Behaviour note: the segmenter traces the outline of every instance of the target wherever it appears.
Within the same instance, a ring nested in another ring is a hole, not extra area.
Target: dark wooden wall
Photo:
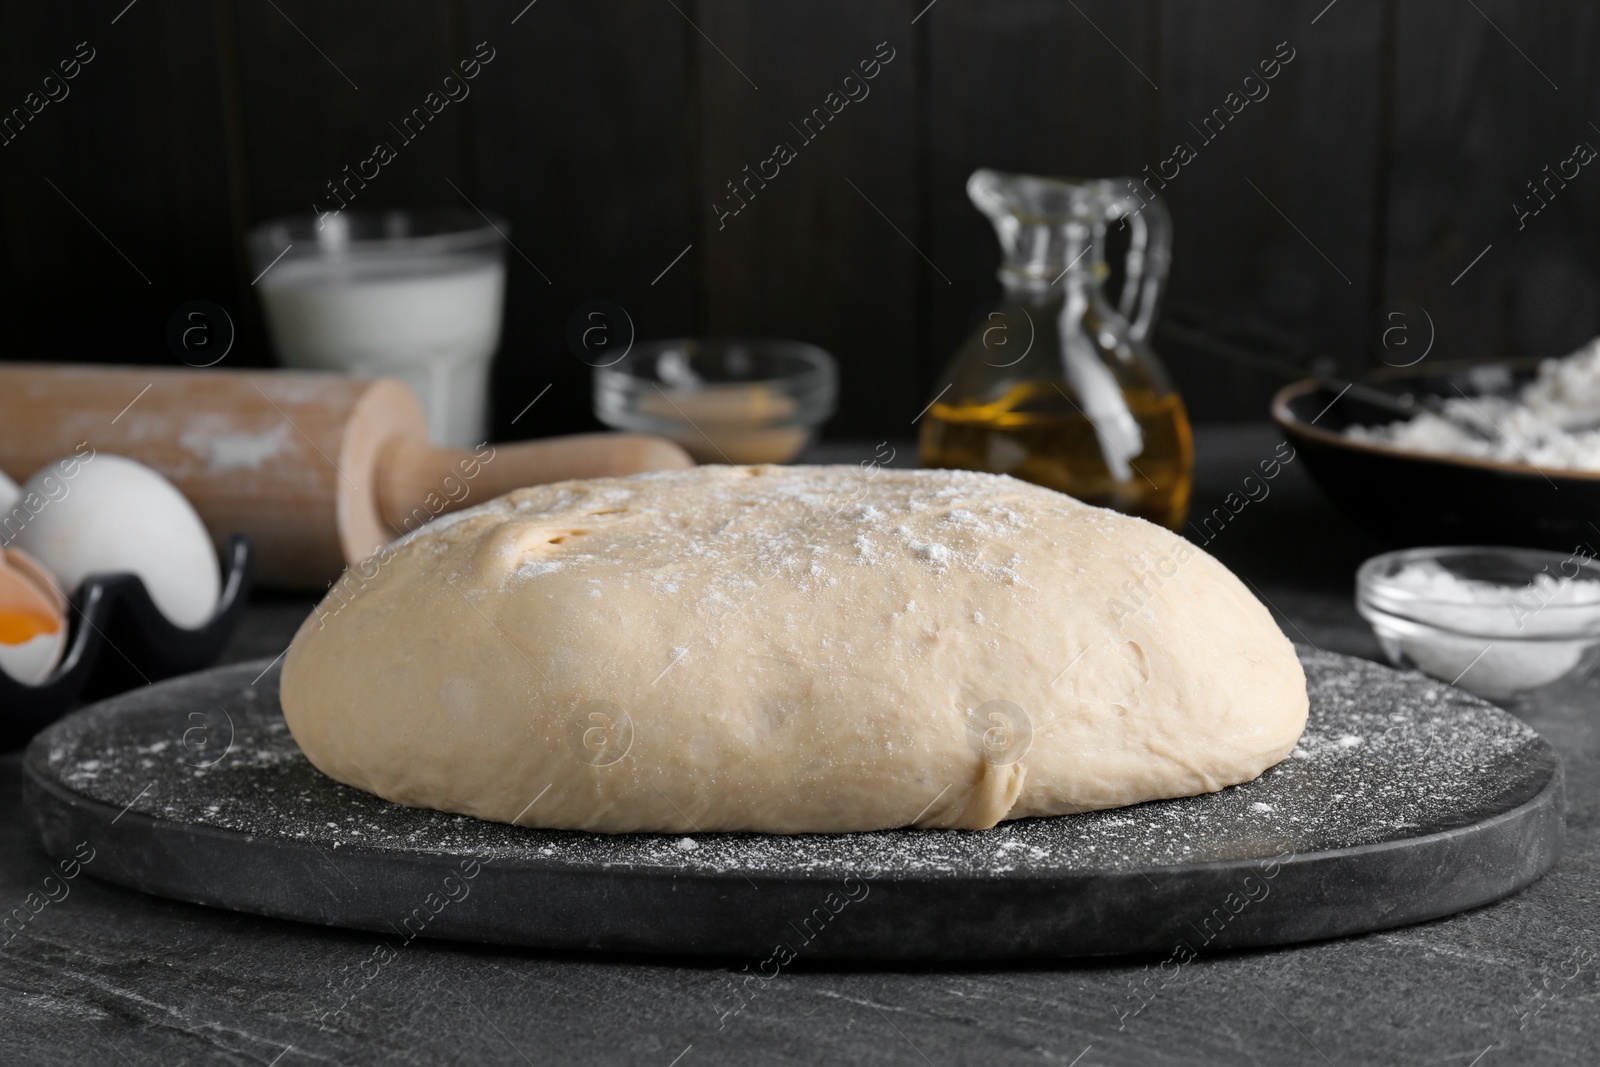
[[[323,183],[363,157],[481,41],[496,50],[465,101],[451,105],[362,192],[354,207],[461,205],[463,196],[510,219],[516,249],[494,400],[499,432],[549,382],[555,386],[515,435],[589,426],[588,369],[565,348],[563,328],[576,305],[601,297],[627,307],[641,337],[731,332],[793,336],[822,344],[841,360],[844,390],[833,434],[904,436],[978,308],[995,295],[996,243],[962,188],[975,166],[1082,175],[1137,173],[1186,140],[1199,150],[1164,192],[1177,225],[1170,305],[1188,321],[1267,330],[1352,370],[1375,362],[1379,318],[1399,310],[1433,359],[1564,352],[1600,331],[1600,166],[1585,168],[1520,227],[1513,203],[1581,140],[1600,145],[1600,87],[1590,57],[1600,50],[1600,8],[1558,0],[1314,0],[848,0],[384,0],[148,0],[61,4],[0,0],[0,106],[9,111],[85,41],[95,58],[0,150],[0,355],[9,358],[173,363],[164,326],[178,304],[201,297],[226,307],[240,331],[228,366],[270,363],[241,236],[253,222],[327,201]],[[720,220],[712,205],[745,164],[753,165],[882,41],[895,52],[864,100],[852,104],[736,217]],[[1275,380],[1168,340],[1160,346],[1199,419],[1260,418]],[[1193,128],[1286,40],[1296,58],[1212,143]]]

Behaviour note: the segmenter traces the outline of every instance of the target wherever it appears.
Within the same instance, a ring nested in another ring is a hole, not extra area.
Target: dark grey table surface
[[[1523,713],[1561,752],[1569,778],[1566,854],[1549,876],[1508,900],[1446,919],[1384,933],[1274,950],[1204,955],[1175,970],[1152,958],[1033,965],[874,967],[792,964],[770,981],[743,981],[757,961],[712,962],[545,953],[418,940],[385,957],[375,935],[250,917],[143,896],[88,877],[56,880],[21,811],[19,759],[0,756],[0,912],[51,898],[18,932],[0,932],[0,1064],[508,1064],[589,1063],[692,1067],[717,1063],[1030,1064],[1453,1064],[1465,1067],[1600,1061],[1600,698],[1579,705],[1534,707]],[[1292,637],[1328,650],[1379,658],[1377,644],[1350,604],[1354,568],[1380,548],[1330,508],[1297,463],[1291,463],[1213,534],[1190,535],[1252,583]],[[1195,514],[1207,514],[1254,473],[1280,440],[1270,426],[1201,428]],[[311,605],[307,598],[279,597],[254,605],[226,660],[277,655]],[[819,446],[811,458],[836,462],[871,461],[874,442]],[[896,441],[900,463],[911,459],[911,446]]]

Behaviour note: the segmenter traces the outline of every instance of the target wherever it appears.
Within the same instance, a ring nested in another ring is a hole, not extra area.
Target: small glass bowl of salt
[[[1523,697],[1557,684],[1585,681],[1600,665],[1600,563],[1582,548],[1569,554],[1535,549],[1460,546],[1415,548],[1380,555],[1366,561],[1357,573],[1357,609],[1374,629],[1388,659],[1496,702]]]

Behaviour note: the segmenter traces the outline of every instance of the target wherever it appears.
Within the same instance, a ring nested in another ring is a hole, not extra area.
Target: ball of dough
[[[299,631],[285,660],[280,697],[290,729],[311,762],[331,777],[396,802],[524,825],[609,832],[835,832],[897,827],[987,828],[1004,819],[1077,812],[1216,790],[1254,778],[1292,751],[1307,717],[1305,678],[1293,649],[1262,605],[1216,560],[1160,527],[1003,476],[950,470],[704,466],[693,470],[527,488],[437,521],[352,569]]]
[[[22,488],[22,507],[28,514],[9,546],[24,549],[47,568],[70,594],[90,575],[126,572],[138,575],[158,609],[175,625],[194,629],[210,621],[220,598],[220,567],[205,525],[182,493],[155,470],[125,457],[89,452],[53,462],[34,474]]]

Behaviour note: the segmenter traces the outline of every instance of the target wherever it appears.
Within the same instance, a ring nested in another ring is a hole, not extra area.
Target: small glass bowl
[[[1495,702],[1525,697],[1552,687],[1587,681],[1600,665],[1600,563],[1580,549],[1570,554],[1535,549],[1460,546],[1416,548],[1383,554],[1366,561],[1357,573],[1357,609],[1373,628],[1390,662],[1414,669]]]
[[[657,434],[679,442],[698,462],[744,464],[789,462],[803,450],[815,429],[833,413],[838,386],[834,360],[817,346],[789,340],[731,339],[672,339],[638,345],[617,363],[594,367],[594,413],[605,424],[619,430]]]

